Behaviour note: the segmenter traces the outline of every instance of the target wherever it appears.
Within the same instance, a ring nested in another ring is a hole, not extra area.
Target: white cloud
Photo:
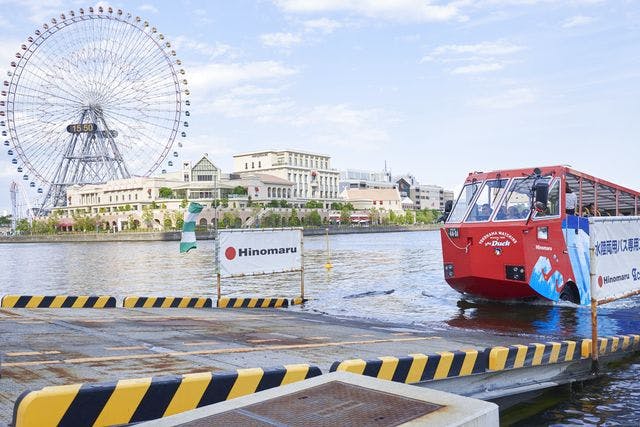
[[[158,14],[160,12],[159,11],[154,5],[150,4],[143,4],[137,8],[141,11],[145,12],[149,12],[154,14]]]
[[[442,64],[455,63],[472,63],[469,65],[461,65],[449,70],[451,74],[474,74],[501,71],[508,62],[503,58],[524,50],[523,46],[504,41],[498,41],[496,42],[485,42],[472,44],[443,45],[436,48],[430,53],[421,58],[420,63],[434,62]],[[496,59],[501,57],[501,61]]]
[[[200,41],[181,35],[172,40],[172,43],[178,53],[181,54],[185,51],[194,52],[204,56],[209,60],[214,60],[223,57],[227,57],[233,59],[238,57],[239,53],[232,46],[222,43],[217,42],[212,45],[208,43]]]
[[[273,80],[291,76],[296,74],[298,70],[286,66],[276,61],[257,61],[259,62],[239,63],[215,63],[198,66],[190,68],[189,76],[190,86],[194,91],[201,90],[207,90],[213,88],[230,87],[243,83],[265,80]]]
[[[304,21],[303,25],[307,31],[319,31],[326,34],[330,34],[337,29],[343,27],[343,24],[340,22],[326,18],[319,18],[321,19],[310,20]]]
[[[298,34],[288,33],[281,32],[275,33],[264,34],[260,36],[260,40],[264,45],[273,47],[290,48],[301,43],[302,39]]]
[[[501,94],[474,99],[470,103],[472,106],[484,109],[508,109],[534,103],[536,100],[536,95],[534,91],[528,88],[513,88]]]
[[[65,11],[65,2],[58,0],[51,0],[44,2],[37,0],[25,0],[18,2],[13,2],[20,7],[28,10],[29,21],[39,25],[49,22],[51,18],[56,17],[63,11]]]
[[[361,15],[370,18],[404,22],[415,22],[444,21],[454,19],[464,19],[459,12],[456,2],[440,5],[424,0],[398,0],[390,1],[368,0],[275,0],[276,5],[286,12],[293,13],[316,13],[345,12]]]
[[[484,64],[476,64],[467,66],[463,66],[454,68],[451,72],[453,74],[474,74],[490,72],[502,70],[504,68],[503,64],[499,63],[486,63]]]
[[[20,45],[24,42],[19,39],[4,39],[0,45],[0,69],[9,68],[10,61],[18,61],[15,59],[15,55],[20,49]],[[3,75],[7,75],[4,72]]]
[[[347,148],[354,150],[362,150],[373,151],[381,149],[391,142],[391,138],[387,129],[396,122],[392,114],[380,109],[359,109],[346,104],[338,104],[334,105],[320,105],[305,109],[290,117],[282,117],[285,121],[297,128],[303,129],[312,143]]]
[[[520,51],[524,49],[524,47],[501,41],[499,42],[484,42],[476,44],[458,45],[444,45],[437,48],[432,52],[431,56],[442,56],[448,54],[455,54],[459,55],[464,54],[469,54],[483,56],[500,56],[509,55]]]
[[[594,20],[594,18],[588,16],[578,15],[567,19],[562,23],[562,27],[565,28],[571,28],[591,24]]]

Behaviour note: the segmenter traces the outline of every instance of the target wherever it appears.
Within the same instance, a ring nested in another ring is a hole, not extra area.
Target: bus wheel
[[[564,287],[560,295],[559,299],[562,301],[567,301],[576,304],[580,304],[580,299],[578,290],[576,285],[572,282],[567,282]]]

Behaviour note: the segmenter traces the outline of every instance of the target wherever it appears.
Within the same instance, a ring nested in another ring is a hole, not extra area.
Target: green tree
[[[135,219],[133,215],[129,215],[128,217],[128,221],[129,227],[131,230],[136,230],[139,228],[139,224],[138,223]]]
[[[279,214],[274,212],[270,212],[270,213],[264,216],[263,217],[261,221],[261,227],[266,228],[277,227],[281,227],[282,223],[282,218]]]
[[[414,224],[415,222],[415,216],[413,212],[411,211],[407,211],[405,214],[405,223],[408,224]]]
[[[294,207],[293,209],[292,207],[291,212],[289,219],[289,226],[293,227],[297,227],[301,225],[301,221],[298,217],[297,211]]]
[[[173,223],[170,217],[165,217],[163,223],[165,229],[172,229],[173,227]]]
[[[27,233],[31,231],[31,226],[28,220],[23,218],[23,219],[18,220],[16,226],[16,231],[22,234]]]
[[[320,215],[317,210],[314,210],[310,212],[305,216],[305,222],[307,225],[314,226],[321,226],[322,224],[322,219]]]
[[[394,224],[398,223],[397,222],[397,216],[396,214],[392,209],[389,214],[389,223]]]
[[[291,206],[287,201],[283,199],[282,201],[281,199],[279,203],[280,207],[285,208],[289,208]]]
[[[229,204],[229,201],[227,197],[223,197],[221,200],[221,205],[223,208],[227,208]]]
[[[162,198],[172,198],[173,194],[173,190],[171,188],[167,187],[161,187],[159,190],[159,197]]]
[[[240,195],[245,195],[248,193],[247,188],[246,188],[242,186],[237,186],[232,189],[231,194]]]
[[[335,202],[331,203],[331,209],[334,210],[340,210],[340,212],[343,208],[344,207],[342,203],[338,202]]]
[[[153,200],[150,206],[151,209],[159,209],[159,205],[154,201]]]
[[[5,216],[0,216],[0,226],[5,227],[7,227],[11,225],[12,221],[12,217],[11,215],[7,215]]]
[[[314,200],[311,200],[307,202],[306,201],[305,208],[314,209],[319,209],[323,208],[323,206],[322,202]]]
[[[343,208],[340,213],[340,223],[343,224],[350,224],[351,220],[351,211],[344,207]]]
[[[74,229],[77,231],[87,232],[88,231],[95,231],[97,221],[95,217],[78,216],[74,216],[74,222],[75,220]]]
[[[185,208],[188,206],[189,202],[186,198],[182,200],[180,204],[180,207],[184,209]]]
[[[369,220],[372,225],[375,225],[380,223],[380,212],[375,208],[371,208],[369,211]]]
[[[267,206],[270,207],[275,208],[280,207],[280,201],[276,200],[271,200],[268,204]]]
[[[236,212],[230,211],[232,212],[225,212],[223,215],[221,222],[221,228],[230,228],[235,227],[237,223],[240,219],[238,216]]]
[[[142,219],[145,225],[148,229],[153,227],[154,217],[154,215],[151,207],[142,206]]]

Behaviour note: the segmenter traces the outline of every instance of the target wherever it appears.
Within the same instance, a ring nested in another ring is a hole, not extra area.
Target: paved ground
[[[0,309],[0,424],[9,423],[14,401],[24,390],[34,390],[50,385],[110,381],[118,379],[210,371],[223,372],[237,369],[258,367],[267,368],[285,364],[306,363],[315,364],[326,372],[334,361],[355,358],[370,359],[381,356],[402,356],[414,353],[427,353],[465,349],[480,349],[488,346],[531,342],[531,336],[509,336],[449,329],[446,334],[404,326],[330,317],[275,309],[245,310],[239,309],[117,309]]]

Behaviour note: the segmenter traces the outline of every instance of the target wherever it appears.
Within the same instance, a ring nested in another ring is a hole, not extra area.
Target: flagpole
[[[301,300],[304,301],[304,247],[303,232],[304,231],[300,230],[300,236],[301,258]]]
[[[219,198],[218,178],[219,170],[215,176],[214,181],[214,191],[215,195],[214,204],[214,220],[215,260],[215,266],[217,290],[217,302],[216,306],[218,305],[221,297],[221,277],[220,273],[219,252],[219,245],[218,222],[219,222],[218,215],[218,204],[220,203]]]

